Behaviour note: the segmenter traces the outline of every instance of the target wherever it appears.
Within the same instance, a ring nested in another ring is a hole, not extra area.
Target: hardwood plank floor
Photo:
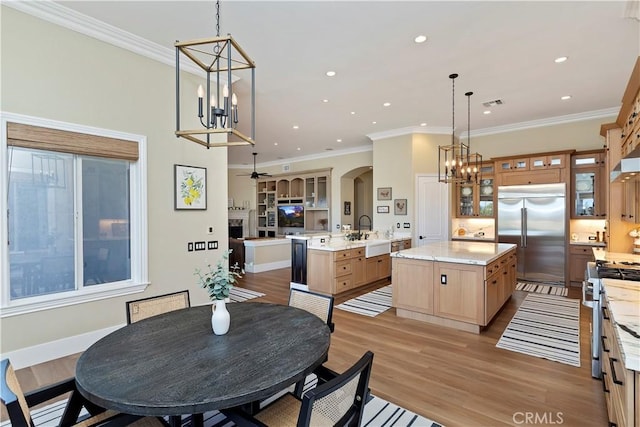
[[[590,310],[581,305],[581,368],[574,367],[496,348],[496,343],[525,296],[525,292],[517,291],[486,330],[477,335],[397,317],[393,308],[376,317],[371,318],[336,309],[333,318],[335,325],[327,367],[342,372],[368,349],[375,353],[370,386],[374,394],[448,426],[494,426],[523,425],[526,412],[538,419],[537,425],[561,424],[567,426],[607,426],[607,418],[602,383],[590,376]],[[289,268],[254,274],[247,273],[238,285],[265,293],[262,301],[286,304],[288,299],[290,272]],[[73,371],[78,354],[66,358],[19,370],[17,375],[26,390],[69,376]],[[367,289],[336,297],[336,305],[348,299],[386,284],[382,282]],[[571,287],[569,297],[580,298],[580,290]]]

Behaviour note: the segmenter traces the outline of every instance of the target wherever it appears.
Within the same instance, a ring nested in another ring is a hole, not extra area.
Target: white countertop
[[[631,370],[640,371],[640,330],[640,282],[627,281],[612,279],[602,279],[609,306],[610,317],[613,323],[615,332],[620,343],[625,367]],[[633,337],[633,333],[638,334]]]
[[[582,246],[603,247],[605,247],[607,243],[595,241],[591,241],[577,240],[578,241],[571,240],[569,245]]]
[[[404,250],[391,254],[392,257],[417,259],[422,260],[447,262],[463,264],[486,265],[498,258],[506,252],[516,247],[514,244],[496,243],[469,241],[444,241],[429,243],[425,245]]]
[[[640,255],[636,255],[629,253],[623,253],[609,252],[603,249],[593,247],[593,253],[596,260],[600,260],[612,262],[612,261],[621,262],[635,262],[640,263]]]

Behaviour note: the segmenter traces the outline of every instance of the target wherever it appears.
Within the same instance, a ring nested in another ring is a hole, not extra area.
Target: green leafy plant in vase
[[[230,316],[226,306],[226,301],[229,297],[230,291],[241,277],[244,272],[237,263],[227,268],[229,254],[233,251],[230,249],[225,251],[215,267],[207,263],[207,270],[196,269],[194,274],[198,276],[200,285],[207,290],[211,300],[215,302],[211,321],[213,330],[216,335],[222,335],[228,333],[230,322]]]

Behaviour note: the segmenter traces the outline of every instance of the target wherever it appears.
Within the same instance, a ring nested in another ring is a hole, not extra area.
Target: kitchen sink
[[[391,242],[388,240],[378,239],[380,240],[369,240],[365,242],[365,257],[368,258],[380,255],[389,254],[391,250]]]

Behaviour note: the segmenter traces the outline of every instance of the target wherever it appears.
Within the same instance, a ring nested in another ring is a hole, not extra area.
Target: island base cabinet
[[[433,314],[433,262],[418,262],[411,260],[399,258],[393,258],[392,283],[393,284],[392,297],[393,306],[397,309],[404,309],[431,315]]]
[[[434,315],[464,322],[480,325],[484,324],[484,267],[480,266],[435,262],[434,267]]]

